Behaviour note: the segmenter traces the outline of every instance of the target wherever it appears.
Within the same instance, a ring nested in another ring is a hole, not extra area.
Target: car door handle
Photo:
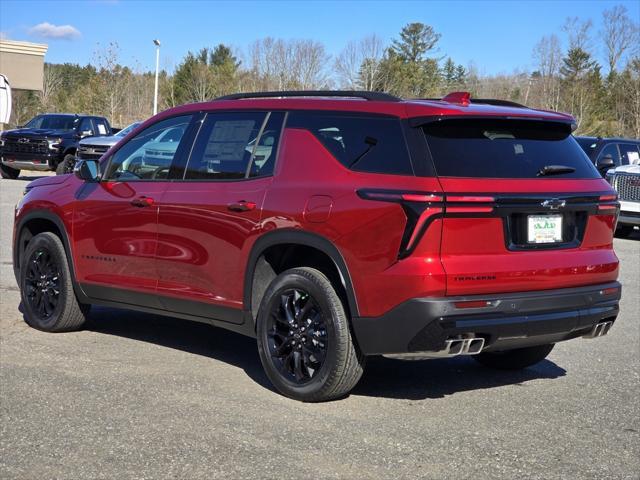
[[[227,208],[232,211],[237,212],[243,212],[253,210],[257,207],[255,202],[250,202],[243,200],[237,202],[229,204]]]
[[[151,206],[154,204],[154,199],[150,197],[142,196],[131,201],[131,205],[135,207],[139,207],[139,208]]]

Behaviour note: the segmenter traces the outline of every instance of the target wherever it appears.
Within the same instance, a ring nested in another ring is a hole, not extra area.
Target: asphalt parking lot
[[[371,358],[363,379],[348,398],[324,404],[302,404],[275,394],[262,371],[254,340],[219,329],[175,319],[106,308],[94,309],[85,331],[52,335],[29,328],[23,321],[11,265],[11,240],[13,209],[30,177],[0,182],[0,479],[195,478],[533,478],[556,479],[579,478],[640,478],[640,232],[631,239],[615,239],[615,247],[621,262],[622,312],[610,334],[597,340],[575,340],[558,345],[546,361],[519,373],[502,373],[484,369],[468,358],[411,361]]]

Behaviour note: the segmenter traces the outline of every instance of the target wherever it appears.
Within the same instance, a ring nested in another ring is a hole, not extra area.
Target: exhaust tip
[[[598,338],[607,334],[613,325],[613,321],[603,321],[605,322],[600,322],[595,325],[591,331],[591,332],[583,336],[583,338],[590,339]]]

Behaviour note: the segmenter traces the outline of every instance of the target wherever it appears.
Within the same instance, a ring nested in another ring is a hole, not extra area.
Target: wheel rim
[[[54,313],[58,307],[60,296],[60,270],[58,265],[48,250],[44,249],[38,249],[30,257],[27,265],[25,281],[25,292],[27,301],[32,311],[43,320],[49,319]]]
[[[273,364],[283,377],[297,384],[305,384],[315,377],[325,362],[328,345],[328,340],[325,316],[317,303],[312,296],[300,289],[290,289],[280,293],[279,298],[273,301],[269,316],[267,328],[267,335],[270,357]]]

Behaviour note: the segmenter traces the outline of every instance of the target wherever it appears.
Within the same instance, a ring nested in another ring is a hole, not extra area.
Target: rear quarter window
[[[483,119],[451,119],[428,123],[423,128],[437,175],[449,177],[512,178],[600,178],[599,174],[583,150],[571,135],[569,126],[561,123],[523,120]],[[540,176],[539,172],[546,166],[557,165],[569,167],[574,171],[548,176]]]
[[[291,112],[287,124],[287,128],[296,128],[308,130],[323,144],[340,163],[351,170],[372,173],[407,175],[414,175],[413,170],[401,124],[399,119],[393,117],[371,116],[317,112]]]

